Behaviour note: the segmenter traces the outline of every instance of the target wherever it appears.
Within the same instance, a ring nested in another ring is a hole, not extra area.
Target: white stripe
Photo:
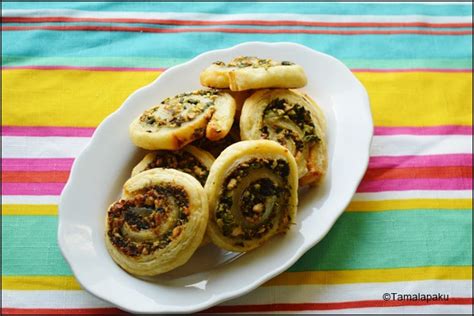
[[[452,297],[471,297],[472,284],[470,280],[454,281],[447,281],[432,280],[428,281],[391,282],[332,285],[307,285],[287,286],[261,287],[239,298],[223,303],[223,305],[245,305],[262,304],[285,303],[316,303],[377,300],[381,300],[384,293],[414,294],[418,293],[429,294],[436,294],[434,293],[446,294]]]
[[[54,291],[50,290],[40,291],[10,290],[2,290],[3,307],[19,308],[87,308],[115,307],[111,304],[103,301],[85,291]]]
[[[18,195],[5,195],[3,196],[2,197],[2,204],[52,204],[57,205],[59,202],[59,196],[36,196]]]
[[[424,155],[458,153],[472,153],[472,140],[471,136],[458,135],[440,136],[426,136],[397,135],[393,136],[374,136],[371,149],[371,156],[391,156],[414,155]],[[18,136],[2,136],[2,140],[3,158],[75,158],[89,142],[91,138],[83,137],[40,137]]]
[[[73,158],[77,157],[89,142],[91,138],[83,137],[34,137],[12,136],[2,136],[2,146],[3,154],[2,158]]]
[[[200,20],[213,21],[240,20],[265,20],[269,21],[282,20],[321,22],[418,22],[420,21],[432,23],[468,23],[472,22],[472,16],[437,16],[415,15],[337,15],[303,14],[273,13],[231,14],[192,13],[188,12],[113,12],[91,11],[72,10],[50,9],[43,9],[41,10],[2,10],[2,16],[27,16],[44,17],[55,16],[76,17],[99,18],[127,18],[152,19]]]
[[[374,300],[382,300],[383,293],[419,294],[446,294],[452,297],[472,297],[472,285],[470,281],[465,281],[423,281],[409,282],[375,283],[337,285],[310,285],[288,286],[261,287],[239,298],[228,301],[221,305],[246,305],[283,303],[283,304],[340,302]],[[85,291],[28,291],[2,290],[3,307],[20,308],[88,308],[113,307],[112,305],[94,297]],[[376,308],[384,312],[386,308]],[[362,309],[354,309],[360,312]]]
[[[471,136],[457,135],[421,136],[405,135],[395,135],[391,136],[374,136],[371,148],[371,156],[385,156],[420,155],[447,154],[454,153],[472,153],[472,140]]]
[[[360,201],[383,200],[422,199],[472,199],[472,190],[413,190],[411,191],[391,191],[368,193],[356,193],[353,197],[352,201]]]

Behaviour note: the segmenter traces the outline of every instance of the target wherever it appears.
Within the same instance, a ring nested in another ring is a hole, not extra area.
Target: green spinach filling
[[[260,128],[261,136],[262,138],[275,140],[283,145],[287,144],[288,139],[292,139],[295,145],[296,151],[302,151],[305,144],[315,143],[320,141],[316,128],[312,119],[311,114],[304,106],[297,103],[291,103],[284,99],[277,98],[271,101],[264,110],[262,119],[264,123],[264,126]]]
[[[260,158],[254,158],[237,166],[224,180],[215,215],[216,222],[222,231],[224,236],[242,240],[259,239],[276,225],[280,225],[280,222],[275,222],[277,218],[281,220],[286,218],[286,222],[292,221],[286,217],[291,188],[288,186],[289,167],[288,163],[282,159],[273,160]]]

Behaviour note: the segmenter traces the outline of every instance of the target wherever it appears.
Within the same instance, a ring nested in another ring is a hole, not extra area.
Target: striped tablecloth
[[[375,124],[375,131],[369,168],[350,205],[327,236],[286,272],[249,294],[209,309],[213,312],[300,312],[472,312],[472,4],[445,4],[199,3],[52,3],[2,3],[2,300],[2,313],[101,313],[118,311],[110,305],[82,291],[60,253],[56,242],[58,198],[68,177],[72,162],[88,143],[95,127],[136,89],[149,83],[168,67],[178,64],[208,50],[229,47],[245,41],[293,41],[335,56],[347,64],[368,90]]]

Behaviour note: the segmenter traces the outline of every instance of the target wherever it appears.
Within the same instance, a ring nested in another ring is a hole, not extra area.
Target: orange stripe
[[[384,168],[368,169],[364,177],[364,181],[371,180],[398,179],[430,178],[472,178],[472,171],[471,167],[466,167],[449,166],[447,167],[432,167],[410,168]]]
[[[323,34],[346,35],[370,34],[374,35],[407,34],[432,35],[472,35],[473,30],[457,31],[442,31],[420,30],[363,30],[357,31],[347,30],[319,30],[297,29],[260,29],[238,28],[190,28],[168,29],[141,27],[115,26],[92,26],[88,25],[82,26],[63,26],[41,25],[39,26],[2,26],[3,31],[45,30],[68,31],[104,31],[109,32],[113,31],[126,32],[163,33],[203,32],[241,33],[245,34],[249,33],[258,34]]]
[[[326,27],[420,27],[443,28],[465,28],[472,27],[472,23],[439,23],[417,22],[331,22],[307,21],[285,20],[270,21],[260,20],[236,20],[214,21],[192,20],[160,19],[121,18],[93,18],[85,17],[81,18],[71,17],[51,16],[53,17],[2,17],[2,23],[32,23],[55,22],[92,22],[129,23],[152,24],[175,25],[235,25],[278,26],[303,26]]]
[[[368,169],[364,177],[363,181],[377,180],[398,179],[438,178],[436,179],[455,178],[472,178],[472,169],[469,167],[458,167],[450,166],[448,167],[404,168],[384,168]],[[41,183],[45,182],[49,183],[54,182],[67,182],[69,175],[69,171],[2,171],[2,181],[9,183]]]
[[[9,182],[13,183],[30,182],[37,183],[46,182],[50,183],[53,182],[59,182],[63,183],[67,181],[69,176],[69,171],[2,171],[2,182]]]

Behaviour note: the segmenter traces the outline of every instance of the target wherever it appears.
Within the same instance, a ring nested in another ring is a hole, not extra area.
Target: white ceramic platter
[[[58,238],[60,248],[75,276],[84,289],[104,300],[112,303],[124,310],[139,313],[182,313],[199,311],[248,292],[287,269],[307,251],[324,237],[350,201],[367,167],[373,127],[368,97],[364,88],[347,67],[335,58],[294,43],[274,43],[248,42],[231,48],[206,52],[186,63],[169,69],[151,84],[133,93],[118,110],[102,122],[95,132],[89,145],[75,161],[71,174],[60,200]],[[211,245],[199,249],[187,264],[169,273],[147,280],[140,279],[130,275],[116,265],[107,252],[104,242],[104,228],[105,214],[109,205],[120,196],[121,187],[130,174],[132,168],[143,156],[143,152],[134,146],[128,137],[128,127],[132,120],[144,110],[160,102],[166,97],[200,88],[199,74],[206,67],[216,60],[229,61],[239,55],[245,55],[291,61],[303,66],[308,77],[308,84],[302,91],[308,93],[322,107],[328,123],[329,169],[324,183],[318,189],[311,189],[301,194],[296,225],[286,235],[275,238],[258,249],[244,254],[237,254],[221,250]]]

